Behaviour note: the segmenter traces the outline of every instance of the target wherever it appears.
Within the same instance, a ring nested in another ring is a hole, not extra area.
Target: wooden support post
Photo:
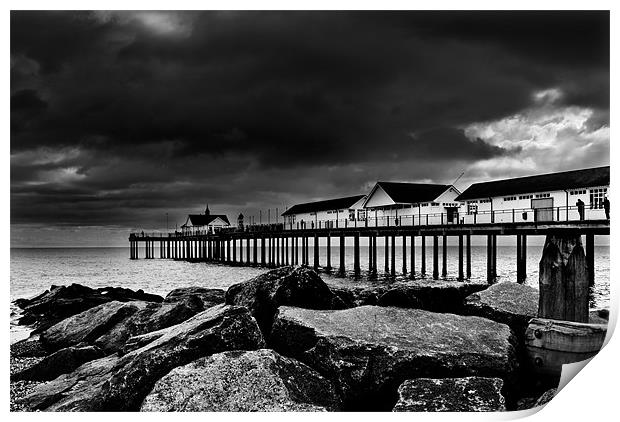
[[[393,234],[391,237],[391,260],[390,273],[391,277],[395,277],[395,252],[396,248],[395,241],[395,237]]]
[[[377,235],[373,233],[372,238],[372,265],[371,274],[374,276],[378,275],[377,274]]]
[[[587,323],[589,319],[589,292],[588,269],[580,235],[574,232],[551,235],[547,235],[541,260],[539,264],[539,302],[538,317],[545,318]]]
[[[354,238],[354,273],[357,278],[360,274],[361,272],[360,265],[360,244],[359,240],[360,238],[359,233],[355,233]]]
[[[437,280],[439,278],[438,259],[439,250],[438,243],[438,236],[434,234],[433,239],[433,279]]]
[[[416,236],[412,235],[410,241],[410,267],[411,265],[410,272],[410,277],[411,279],[415,279],[415,237]]]
[[[594,286],[595,280],[595,267],[594,238],[594,234],[586,234],[586,249],[585,253],[586,259],[586,264],[588,272],[588,282],[589,286]]]
[[[402,261],[403,259],[402,266],[402,274],[405,275],[407,274],[407,252],[406,241],[406,237],[404,234],[402,237]]]
[[[422,235],[421,238],[421,273],[424,277],[426,274],[426,236]]]
[[[345,237],[341,234],[340,239],[339,255],[340,261],[339,272],[340,276],[345,276],[346,272],[345,265]]]
[[[266,257],[266,252],[265,248],[266,244],[266,241],[265,237],[261,237],[261,265],[264,266],[266,265],[265,259]]]
[[[287,266],[290,265],[289,254],[289,238],[287,235],[285,238],[285,261]]]
[[[493,256],[492,259],[492,275],[494,282],[497,280],[497,235],[492,235],[493,244],[492,247]]]
[[[313,241],[314,243],[313,254],[314,264],[313,266],[315,270],[318,270],[319,266],[319,239],[317,234],[315,232]]]
[[[493,235],[487,235],[487,281],[489,284],[493,284],[495,280],[493,274]]]
[[[471,279],[471,235],[467,233],[466,238],[466,275],[467,279]]]
[[[385,264],[385,273],[388,274],[389,274],[389,240],[388,236],[385,236],[385,243],[384,248],[385,254],[384,258]]]
[[[517,243],[516,250],[517,254],[516,258],[517,274],[517,283],[522,284],[525,278],[523,272],[522,274],[523,268],[522,261],[523,257],[522,255],[523,251],[522,244],[522,235],[517,233],[516,237]]]
[[[459,268],[458,273],[458,277],[459,281],[464,279],[463,256],[463,236],[461,233],[458,237],[458,264]]]
[[[331,271],[332,268],[331,263],[331,237],[328,233],[326,240],[327,242],[326,249],[327,259],[327,263],[326,268],[328,272]]]
[[[253,242],[253,252],[252,250],[253,258],[253,264],[256,266],[258,263],[258,238],[256,237],[254,237]]]
[[[444,232],[442,239],[442,277],[445,278],[447,277],[447,236]]]
[[[373,264],[372,249],[373,244],[372,241],[372,235],[369,235],[368,238],[368,243],[369,247],[368,252],[368,274],[371,275],[372,273]]]
[[[293,253],[294,265],[298,265],[299,264],[299,260],[298,256],[299,252],[299,240],[298,236],[294,236],[296,237],[293,240]]]

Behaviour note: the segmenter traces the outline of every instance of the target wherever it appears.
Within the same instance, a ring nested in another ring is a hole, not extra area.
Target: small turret
[[[205,210],[205,215],[210,215],[210,211],[208,205],[208,203]]]

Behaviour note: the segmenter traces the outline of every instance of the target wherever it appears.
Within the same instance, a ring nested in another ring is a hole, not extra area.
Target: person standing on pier
[[[606,219],[609,220],[610,218],[610,202],[607,196],[606,195],[603,202],[603,206],[605,211]]]
[[[581,199],[578,199],[576,203],[577,209],[578,209],[579,217],[580,220],[584,220],[585,204]]]

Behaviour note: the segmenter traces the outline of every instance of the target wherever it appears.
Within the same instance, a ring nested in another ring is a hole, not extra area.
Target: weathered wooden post
[[[326,238],[327,245],[326,246],[326,255],[327,260],[326,265],[326,269],[329,273],[332,269],[331,262],[331,237],[329,233],[328,234]]]
[[[318,234],[314,233],[313,246],[313,256],[314,264],[313,266],[315,270],[318,270],[319,266],[319,241]]]
[[[389,240],[388,236],[385,236],[385,243],[384,247],[385,255],[384,259],[385,263],[385,273],[388,274],[389,274]]]
[[[360,273],[361,273],[360,262],[360,245],[359,238],[360,240],[359,232],[356,232],[354,236],[354,273],[355,277],[359,277]]]
[[[437,235],[433,235],[433,279],[437,280],[439,278],[438,263],[438,237]]]
[[[466,275],[467,279],[471,279],[471,235],[467,233],[466,238]]]
[[[373,233],[372,238],[372,267],[371,272],[372,276],[376,276],[377,274],[377,235]]]
[[[492,235],[492,254],[493,252],[492,259],[492,275],[494,282],[497,280],[497,235],[493,234],[495,235]]]
[[[415,237],[416,236],[412,235],[410,241],[410,277],[411,279],[415,279]]]
[[[539,264],[539,302],[538,317],[578,322],[589,322],[589,304],[588,300],[589,294],[588,269],[580,235],[577,232],[547,235],[541,260]]]
[[[407,274],[407,258],[406,235],[402,235],[402,255],[403,257],[402,274],[405,275]]]
[[[493,265],[493,244],[492,235],[488,234],[490,235],[487,235],[487,282],[491,285],[494,281],[492,265]]]
[[[422,235],[421,238],[421,273],[423,276],[426,275],[426,236]]]
[[[372,239],[372,235],[369,234],[368,237],[368,274],[371,275],[372,273],[373,261],[372,254],[373,244]]]
[[[445,278],[447,277],[447,236],[445,232],[444,233],[442,237],[442,277]]]
[[[391,260],[390,273],[391,277],[395,277],[395,252],[396,248],[395,241],[395,235],[391,235]]]
[[[345,264],[345,239],[344,235],[340,235],[339,260],[340,258],[339,275],[343,277],[346,273]]]
[[[261,266],[265,266],[265,260],[266,250],[265,252],[266,240],[264,236],[262,237],[261,238]]]
[[[458,240],[458,268],[459,266],[458,273],[458,279],[462,281],[464,279],[463,262],[463,235],[459,233]]]
[[[526,278],[526,256],[527,252],[526,241],[526,235],[522,235],[518,234],[517,237],[517,283],[523,284]]]

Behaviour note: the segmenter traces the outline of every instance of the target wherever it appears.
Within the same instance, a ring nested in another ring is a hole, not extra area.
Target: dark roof
[[[293,206],[281,214],[284,215],[288,215],[314,212],[330,210],[335,210],[344,208],[348,208],[364,197],[366,195],[357,195],[355,196],[326,200],[314,202],[299,204]]]
[[[473,184],[455,199],[464,200],[495,197],[516,194],[539,192],[543,192],[599,186],[609,185],[610,181],[610,166],[602,167],[524,177],[487,182]]]
[[[229,225],[231,225],[226,215],[216,215],[212,214],[206,215],[204,214],[192,215],[191,214],[187,217],[193,226],[206,226],[219,217]]]
[[[433,184],[405,183],[403,182],[379,182],[377,183],[395,203],[411,203],[430,202],[434,200],[451,187],[451,185]]]

